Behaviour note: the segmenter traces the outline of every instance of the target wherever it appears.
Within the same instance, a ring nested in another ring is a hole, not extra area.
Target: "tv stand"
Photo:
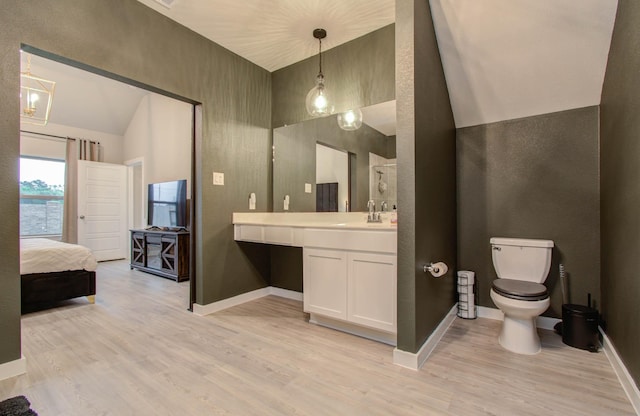
[[[131,257],[130,268],[139,270],[174,280],[178,282],[189,279],[189,233],[185,228],[151,227],[147,229],[131,229]]]

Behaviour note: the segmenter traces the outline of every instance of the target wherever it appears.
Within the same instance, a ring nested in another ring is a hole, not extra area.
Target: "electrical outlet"
[[[213,185],[224,185],[224,173],[217,172],[213,172]]]

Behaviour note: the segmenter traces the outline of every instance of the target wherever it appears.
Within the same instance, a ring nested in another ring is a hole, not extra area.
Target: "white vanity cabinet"
[[[234,213],[233,219],[235,240],[269,244],[303,247],[303,293],[304,311],[310,314],[310,322],[394,345],[396,341],[397,325],[396,313],[397,277],[397,227],[389,223],[371,224],[366,223],[366,213]]]
[[[324,325],[380,340],[384,342],[393,343],[397,331],[396,310],[397,264],[395,250],[395,233],[374,231],[314,230],[305,230],[303,289],[304,310],[311,314],[311,321]],[[374,331],[386,332],[377,337]],[[324,317],[339,321],[326,321]]]
[[[352,252],[311,248],[304,248],[303,296],[305,312],[313,313],[392,333],[396,333],[396,255],[365,252]]]

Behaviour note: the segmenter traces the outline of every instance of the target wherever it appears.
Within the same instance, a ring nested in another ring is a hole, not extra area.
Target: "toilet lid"
[[[492,284],[494,291],[503,296],[514,299],[531,301],[542,300],[548,297],[547,289],[543,284],[525,281],[509,279],[495,279]]]

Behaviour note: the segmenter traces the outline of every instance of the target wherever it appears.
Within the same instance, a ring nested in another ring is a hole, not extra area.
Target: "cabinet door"
[[[176,235],[163,235],[161,239],[161,262],[162,270],[173,275],[177,274],[176,268],[176,264],[177,242],[178,239]]]
[[[138,266],[145,266],[146,249],[145,244],[145,238],[143,233],[131,233],[131,265]]]
[[[397,332],[396,315],[396,280],[397,273],[396,256],[390,255],[352,252],[348,256],[348,321],[389,332]]]
[[[303,253],[303,288],[304,308],[306,312],[322,314],[328,317],[345,320],[347,319],[347,257],[345,252],[330,250],[304,248]]]

